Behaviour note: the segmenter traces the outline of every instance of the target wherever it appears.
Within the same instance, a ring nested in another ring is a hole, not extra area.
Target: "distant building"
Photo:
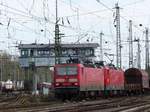
[[[36,67],[47,66],[54,66],[55,62],[55,57],[54,44],[38,44],[32,43],[34,44],[20,44],[18,48],[19,48],[20,52],[19,62],[20,62],[21,67],[23,67],[25,68],[30,66],[30,63],[34,63]],[[61,57],[61,62],[64,63],[69,59],[69,56],[73,58],[78,58],[82,59],[88,58],[86,59],[91,59],[95,58],[95,49],[99,46],[98,43],[82,43],[80,44],[61,44],[61,50],[62,48]]]

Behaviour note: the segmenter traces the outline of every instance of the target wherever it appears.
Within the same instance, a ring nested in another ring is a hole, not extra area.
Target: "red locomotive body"
[[[125,71],[125,90],[129,93],[138,93],[145,92],[143,91],[149,88],[149,77],[147,72],[143,70],[140,70],[136,68],[129,68],[129,69]]]
[[[80,80],[80,91],[86,93],[87,96],[87,94],[90,95],[95,95],[95,94],[97,95],[104,90],[104,68],[96,68],[86,67],[82,67],[81,72],[81,74],[79,74]]]
[[[57,97],[63,97],[64,95],[64,98],[67,94],[67,96],[73,94],[77,94],[79,90],[79,81],[80,83],[79,75],[81,71],[80,70],[81,66],[80,68],[81,64],[58,64],[60,65],[56,65],[54,69],[54,83],[55,93]]]
[[[69,97],[73,95],[81,94],[85,96],[97,96],[103,93],[108,92],[119,92],[123,90],[124,88],[124,78],[123,71],[118,69],[119,70],[117,70],[113,68],[106,67],[98,68],[90,67],[86,67],[82,64],[61,64],[55,66],[54,79],[55,92],[57,97],[60,96],[60,97],[68,95],[67,96]]]
[[[124,72],[120,69],[108,68],[106,69],[105,70],[105,80],[106,88],[105,89],[111,94],[113,94],[122,93],[124,89]]]
[[[90,95],[94,93],[98,94],[98,93],[103,91],[104,89],[104,69],[100,68],[86,67],[84,65],[80,64],[60,64],[55,66],[54,78],[54,82],[55,90],[56,95],[61,97],[66,95],[83,94]]]

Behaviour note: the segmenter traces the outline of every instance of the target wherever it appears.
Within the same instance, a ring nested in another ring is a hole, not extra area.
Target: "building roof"
[[[96,48],[100,45],[97,43],[84,43],[74,44],[70,43],[72,44],[61,44],[61,47],[64,48]],[[21,44],[17,47],[20,49],[33,49],[36,48],[34,49],[41,48],[54,48],[54,44],[39,44],[33,43],[31,44]]]

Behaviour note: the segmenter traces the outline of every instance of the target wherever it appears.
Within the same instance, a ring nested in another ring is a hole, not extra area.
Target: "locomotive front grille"
[[[56,79],[56,82],[65,82],[65,79]]]

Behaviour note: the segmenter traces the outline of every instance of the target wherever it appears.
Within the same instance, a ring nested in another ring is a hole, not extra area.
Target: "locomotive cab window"
[[[77,75],[77,67],[75,66],[67,66],[63,67],[58,67],[56,68],[58,76],[59,75]]]

